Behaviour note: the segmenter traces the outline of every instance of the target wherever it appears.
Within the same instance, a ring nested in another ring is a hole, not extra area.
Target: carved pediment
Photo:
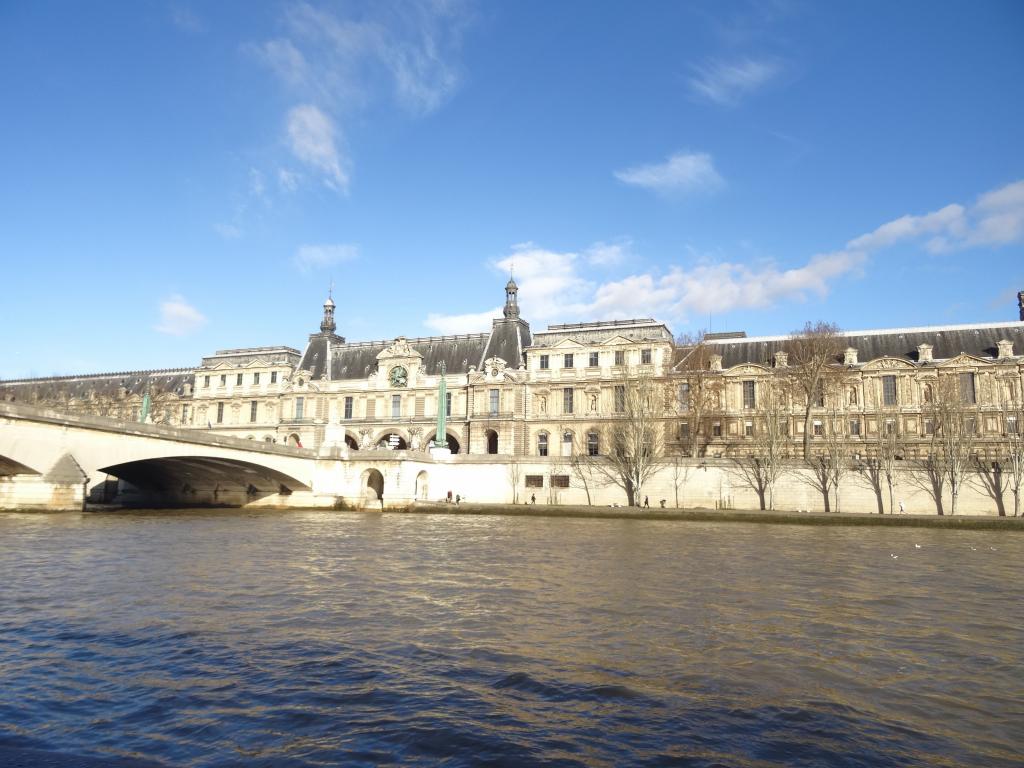
[[[567,338],[560,341],[551,348],[556,349],[580,349],[584,347],[582,344],[572,339]]]
[[[944,361],[937,366],[941,368],[986,365],[986,366],[994,364],[991,360],[974,356],[966,353],[960,353],[959,355]]]
[[[764,366],[757,364],[746,363],[729,368],[723,375],[731,377],[740,376],[761,375],[769,372],[772,370]]]
[[[600,345],[605,346],[612,346],[633,345],[637,344],[636,340],[632,340],[619,334],[601,342]]]
[[[387,347],[375,357],[380,360],[395,358],[412,359],[410,358],[422,359],[422,355],[411,347],[405,337],[397,337],[392,344]]]
[[[863,365],[861,370],[868,371],[876,370],[899,369],[903,370],[915,368],[914,364],[901,358],[891,357],[884,357],[875,359]]]

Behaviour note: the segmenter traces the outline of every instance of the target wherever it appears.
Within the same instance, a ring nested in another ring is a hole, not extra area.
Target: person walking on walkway
[[[648,496],[645,496],[644,499],[644,505],[643,503],[644,508],[649,508],[649,501]]]
[[[531,494],[530,502],[533,506],[536,503],[536,499],[535,494]]]

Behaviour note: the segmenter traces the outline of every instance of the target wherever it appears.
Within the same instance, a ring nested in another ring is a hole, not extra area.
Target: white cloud
[[[299,174],[287,169],[281,167],[278,171],[278,182],[281,188],[287,192],[293,192],[297,189],[300,178]]]
[[[677,264],[662,272],[639,273],[595,284],[583,275],[607,253],[608,244],[596,243],[579,253],[550,251],[530,242],[514,246],[511,254],[490,264],[499,275],[513,269],[520,288],[519,298],[523,317],[537,322],[655,317],[677,324],[692,315],[769,308],[783,303],[825,298],[838,280],[860,273],[873,253],[904,241],[916,241],[924,248],[931,251],[1000,246],[1024,241],[1024,181],[1018,181],[981,195],[971,207],[952,204],[926,215],[901,217],[850,240],[841,250],[814,255],[801,264],[783,266],[772,262],[746,263],[698,256],[685,266]],[[485,328],[501,311],[496,309],[489,312],[455,316],[431,315],[426,322],[431,328]]]
[[[484,312],[458,315],[446,315],[435,313],[430,313],[425,322],[426,326],[443,334],[448,335],[474,333],[490,330],[493,319],[502,317],[502,307],[498,307]]]
[[[213,228],[220,236],[226,240],[232,240],[240,238],[243,233],[240,227],[237,224],[220,222],[214,224]]]
[[[621,263],[631,256],[632,241],[627,240],[615,243],[596,242],[586,249],[584,256],[589,263],[598,266],[613,266]]]
[[[694,68],[695,75],[689,79],[690,88],[696,95],[721,105],[731,106],[736,104],[742,97],[766,84],[782,70],[780,64],[773,60],[755,60],[750,58],[732,62],[712,60]]]
[[[337,130],[332,121],[316,106],[306,104],[294,108],[288,113],[287,128],[290,148],[295,157],[320,174],[325,184],[333,189],[346,191],[349,183],[349,176],[343,168],[344,163],[339,151],[336,140]]]
[[[323,244],[319,245],[303,245],[298,248],[292,261],[300,271],[307,272],[328,267],[358,258],[359,254],[358,246],[353,244]]]
[[[958,204],[950,204],[936,211],[921,215],[906,215],[882,225],[872,232],[851,240],[847,247],[872,250],[891,246],[903,241],[914,240],[927,237],[924,248],[931,253],[940,253],[977,247],[997,247],[1024,240],[1024,179],[981,195],[975,204],[968,207]]]
[[[725,182],[715,169],[710,155],[706,153],[694,153],[676,152],[663,163],[638,166],[614,172],[614,176],[624,183],[660,191],[712,189],[721,186]]]
[[[258,169],[250,168],[249,173],[249,192],[251,196],[265,200],[265,194],[266,190],[263,175]]]
[[[186,335],[202,327],[208,320],[194,307],[187,302],[182,296],[175,294],[160,303],[160,321],[154,329],[161,333],[178,336]]]

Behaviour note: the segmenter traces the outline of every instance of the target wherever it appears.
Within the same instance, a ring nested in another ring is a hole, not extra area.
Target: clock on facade
[[[389,373],[389,380],[392,387],[405,387],[407,384],[407,370],[402,366],[394,366]]]

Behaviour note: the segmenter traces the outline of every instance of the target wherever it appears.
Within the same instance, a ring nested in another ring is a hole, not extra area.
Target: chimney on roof
[[[933,362],[932,352],[934,348],[929,344],[922,344],[918,346],[918,362],[920,363]]]
[[[1013,357],[1013,343],[1011,340],[1004,339],[997,341],[997,346],[998,350],[997,359],[1007,359]]]
[[[718,354],[713,354],[709,356],[710,370],[715,371],[722,371],[722,355]]]
[[[774,356],[774,363],[776,368],[783,368],[788,367],[788,353],[785,351],[777,351]]]
[[[858,349],[851,347],[847,347],[844,352],[844,365],[849,366],[853,366],[858,365]]]

